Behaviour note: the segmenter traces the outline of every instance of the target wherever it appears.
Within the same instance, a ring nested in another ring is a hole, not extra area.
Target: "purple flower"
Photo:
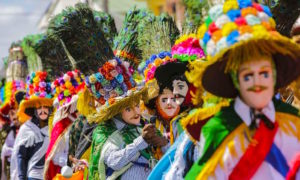
[[[40,87],[45,88],[47,84],[44,82],[40,82],[39,85]]]

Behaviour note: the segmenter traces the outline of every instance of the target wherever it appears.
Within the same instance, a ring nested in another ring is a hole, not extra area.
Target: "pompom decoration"
[[[27,76],[26,83],[27,84],[26,93],[25,99],[21,101],[19,108],[18,114],[20,122],[24,123],[31,118],[29,117],[33,115],[31,114],[27,114],[26,109],[29,108],[37,108],[43,106],[48,107],[52,107],[53,105],[53,96],[51,90],[51,83],[48,75],[47,72],[46,72],[36,71],[38,72],[34,72]]]
[[[175,43],[175,44],[172,48],[171,53],[173,57],[174,58],[179,60],[180,61],[185,62],[192,61],[198,59],[204,58],[205,56],[204,52],[199,43],[199,41],[196,37],[196,34],[190,34],[188,35],[184,35],[179,38]]]
[[[199,27],[197,37],[200,38],[200,43],[202,46],[202,48],[206,50],[207,56],[212,57],[220,52],[241,41],[246,41],[254,37],[254,38],[273,35],[276,34],[275,25],[270,9],[266,6],[254,3],[250,0],[227,0],[224,4],[220,5],[220,4],[210,10],[209,16],[206,19],[204,24]],[[220,6],[222,6],[224,11],[220,14]]]
[[[91,92],[94,97],[94,100],[98,101],[99,105],[97,105],[96,110],[98,112],[94,112],[88,115],[87,119],[89,123],[100,123],[104,121],[108,120],[120,113],[124,108],[129,107],[138,103],[142,100],[147,101],[147,89],[141,86],[137,86],[137,83],[134,81],[132,73],[133,72],[130,68],[130,64],[116,57],[113,59],[108,61],[100,67],[98,71],[90,76],[85,78],[86,88]]]
[[[43,72],[39,71],[34,73],[33,73],[28,76],[27,77],[27,85],[26,100],[30,99],[34,97],[47,98],[52,98],[53,96],[51,90],[51,83],[49,77],[47,76],[47,72]]]
[[[177,60],[172,58],[172,54],[169,52],[162,52],[156,55],[153,55],[145,62],[144,67],[140,67],[140,73],[143,73],[145,80],[145,82],[149,82],[148,81],[153,79],[155,74],[156,68],[162,64],[166,64],[168,62],[173,62]]]
[[[78,70],[73,70],[75,71],[70,71],[63,75],[62,77],[58,78],[53,82],[52,81],[51,89],[52,87],[52,92],[54,95],[58,100],[59,104],[58,108],[64,105],[69,103],[74,95],[76,95],[80,92],[84,90],[85,86],[84,78],[85,80],[85,78],[83,74]]]
[[[98,72],[91,75],[85,78],[86,85],[89,90],[101,105],[105,105],[106,104],[110,105],[115,102],[114,98],[126,95],[126,92],[136,86],[136,84],[132,76],[132,71],[128,65],[123,61],[117,58],[114,59],[107,62],[100,68],[99,68]]]
[[[11,108],[16,108],[17,106],[17,104],[15,102],[15,93],[19,91],[25,91],[26,87],[26,84],[22,81],[15,80],[11,82],[6,82],[4,88],[4,102],[1,104],[0,111],[3,114],[8,114],[8,111],[5,112],[3,111],[4,109],[9,110]]]

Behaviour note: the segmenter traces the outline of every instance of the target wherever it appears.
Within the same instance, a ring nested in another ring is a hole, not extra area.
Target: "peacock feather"
[[[112,50],[110,47],[110,43],[113,37],[116,33],[116,29],[114,24],[114,20],[107,14],[93,11],[87,5],[82,3],[78,3],[73,7],[69,7],[63,10],[61,13],[54,17],[50,23],[47,33],[50,39],[62,46],[62,48],[66,54],[68,60],[73,69],[77,68],[82,72],[87,75],[91,74],[97,71],[99,67],[103,64],[108,60],[114,57]],[[106,37],[108,40],[107,42]]]
[[[141,49],[142,53],[142,57],[143,61],[147,60],[151,55],[160,53],[161,52],[166,51],[170,51],[172,46],[175,42],[179,35],[179,31],[172,17],[164,13],[159,16],[154,17],[151,21],[147,21],[147,23],[141,28],[139,28],[139,33],[140,37],[138,43],[140,49]]]
[[[141,59],[141,50],[139,49],[138,42],[139,36],[138,27],[142,28],[144,26],[145,22],[150,21],[154,18],[154,14],[148,10],[144,9],[138,9],[134,7],[127,12],[121,29],[117,37],[115,38],[114,43],[114,49],[116,56],[129,62],[134,66],[138,65]]]

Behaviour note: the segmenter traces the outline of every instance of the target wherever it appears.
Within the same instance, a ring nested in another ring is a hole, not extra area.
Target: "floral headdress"
[[[20,103],[20,107],[18,113],[21,123],[23,123],[29,119],[31,115],[32,114],[27,114],[26,109],[29,108],[37,108],[42,106],[51,107],[52,107],[53,99],[52,100],[53,95],[51,93],[51,84],[50,80],[47,75],[47,72],[43,72],[40,71],[32,73],[27,77],[27,82],[26,96],[24,100]]]
[[[11,82],[7,82],[5,83],[4,92],[4,99],[5,99],[3,103],[0,108],[0,113],[4,115],[8,115],[10,109],[14,108],[16,109],[18,108],[18,104],[15,99],[15,94],[19,91],[25,91],[26,85],[23,81],[22,81],[15,80]]]
[[[64,118],[66,117],[77,110],[77,107],[78,93],[82,92],[85,88],[84,76],[80,71],[76,70],[72,71],[70,71],[65,74],[61,77],[57,79],[52,83],[51,88],[55,98],[54,105],[57,109],[54,116],[53,123],[54,124],[59,120]]]
[[[298,67],[298,59],[300,59],[300,50],[298,46],[289,39],[279,34],[275,29],[276,24],[272,17],[271,10],[267,6],[253,2],[250,0],[226,0],[223,4],[219,4],[211,8],[208,12],[208,16],[203,24],[199,27],[197,36],[200,40],[200,44],[206,53],[209,63],[203,74],[202,83],[204,88],[215,95],[228,98],[233,98],[237,96],[238,91],[233,85],[231,75],[233,76],[242,63],[253,60],[253,58],[261,59],[260,57],[264,56],[271,57],[276,67],[276,74],[277,76],[276,89],[285,86],[297,77],[299,72]],[[221,89],[218,87],[227,87]]]
[[[174,46],[173,46],[171,51],[173,58],[175,58],[182,62],[186,62],[204,58],[205,56],[204,52],[199,43],[199,41],[196,36],[196,34],[187,34],[182,36],[177,40],[176,41]]]
[[[167,64],[166,63],[175,61],[175,59],[173,59],[171,53],[166,51],[158,54],[157,55],[155,54],[150,57],[150,59],[146,60],[145,64],[140,65],[139,70],[144,75],[146,83],[154,78],[155,71],[157,67],[163,64]]]
[[[139,65],[139,72],[144,75],[145,86],[147,87],[148,93],[148,100],[153,99],[158,96],[159,92],[159,86],[157,81],[155,78],[155,72],[158,66],[171,62],[175,62],[176,60],[177,59],[173,59],[171,54],[172,53],[164,51],[166,52],[162,52],[156,55],[157,54],[152,55],[149,59]]]
[[[88,117],[89,122],[99,122],[107,120],[113,117],[119,113],[122,109],[131,105],[135,102],[139,102],[143,98],[145,99],[147,92],[142,88],[136,87],[136,83],[132,77],[132,71],[130,71],[128,62],[125,62],[117,58],[107,61],[101,68],[99,68],[98,72],[93,74],[85,79],[86,85],[89,90],[93,95],[98,102],[99,102],[100,106],[97,110],[98,112]]]

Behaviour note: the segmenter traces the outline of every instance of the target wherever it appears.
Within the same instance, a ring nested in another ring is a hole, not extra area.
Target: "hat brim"
[[[24,123],[31,118],[33,114],[32,113],[31,111],[27,111],[27,109],[39,108],[39,107],[43,106],[48,107],[52,107],[53,105],[53,100],[54,99],[50,98],[33,97],[27,100],[22,100],[20,104],[18,113],[19,121],[22,123]]]
[[[187,69],[186,64],[181,62],[168,62],[168,63],[160,65],[155,71],[155,78],[160,86],[165,85],[173,80],[173,78],[177,76],[184,75],[184,74]]]
[[[139,90],[136,90],[129,95],[122,98],[118,100],[112,104],[107,106],[105,105],[104,105],[95,113],[88,116],[87,119],[89,123],[100,123],[104,121],[108,120],[112,118],[118,114],[125,108],[129,107],[129,106],[133,105],[134,102],[138,103],[142,100],[145,102],[147,102],[148,98],[148,94],[147,88],[143,88]]]
[[[202,84],[205,90],[217,96],[227,98],[234,98],[238,95],[238,91],[235,87],[231,78],[230,73],[226,72],[227,59],[223,60],[222,57],[227,55],[231,48],[229,48],[224,51],[220,53],[214,58],[211,59],[212,63],[207,66],[203,74],[202,80]],[[273,39],[267,39],[267,41],[271,41],[271,43],[275,43],[279,44],[284,48],[291,48],[294,53],[294,57],[278,52],[272,53],[272,58],[275,64],[276,68],[276,74],[277,76],[275,90],[286,86],[296,79],[300,74],[300,50],[299,46],[288,39],[283,37]],[[247,43],[243,42],[233,45],[232,49],[240,46],[247,46]],[[256,39],[255,42],[260,47],[260,41],[266,41],[266,39]]]

